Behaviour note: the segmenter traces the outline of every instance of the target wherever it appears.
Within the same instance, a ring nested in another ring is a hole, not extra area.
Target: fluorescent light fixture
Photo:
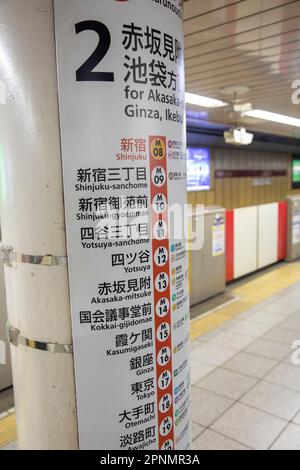
[[[291,126],[300,127],[300,119],[288,116],[275,113],[257,109],[254,110],[246,111],[243,116],[247,116],[260,119],[274,122]]]
[[[186,92],[185,95],[186,103],[208,108],[217,108],[227,106],[227,103],[224,102],[220,100],[215,99],[202,96],[197,94],[190,93]]]

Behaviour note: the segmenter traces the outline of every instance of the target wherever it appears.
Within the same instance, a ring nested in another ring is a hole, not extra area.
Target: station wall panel
[[[274,263],[278,262],[278,226],[279,216],[278,203],[274,203],[270,204],[266,204],[258,206],[258,269],[261,269]]]
[[[258,241],[257,237],[258,223],[258,210],[257,206],[252,206],[234,210],[234,279],[238,278],[250,273],[256,271],[258,266],[257,261]]]
[[[226,211],[226,281],[228,282],[275,263],[282,260],[286,259],[287,251],[287,201],[280,201],[282,202],[249,207]]]
[[[257,151],[249,149],[215,148],[217,147],[210,147],[211,153],[211,191],[188,192],[188,199],[189,203],[194,204],[218,205],[227,209],[232,209],[276,202],[283,200],[289,194],[291,195],[300,194],[300,189],[296,190],[291,190],[291,154],[287,153],[264,151]],[[267,171],[285,172],[285,176],[274,176],[266,177],[267,181],[265,185],[258,185],[254,184],[255,177],[242,177],[215,179],[215,172],[224,170],[240,170],[245,171],[262,170]],[[193,139],[193,145],[197,144]],[[190,138],[188,133],[188,143]],[[203,146],[200,142],[198,146]]]

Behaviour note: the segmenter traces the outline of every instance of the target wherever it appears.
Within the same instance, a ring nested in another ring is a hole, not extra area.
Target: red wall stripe
[[[266,178],[281,176],[286,176],[288,171],[284,170],[216,170],[215,173],[215,178],[217,179],[230,178],[241,178],[248,177]]]
[[[169,239],[168,212],[166,209],[162,212],[155,212],[153,203],[155,196],[163,194],[168,204],[168,186],[167,179],[162,187],[157,187],[151,178],[151,203],[152,209],[151,214],[152,236],[153,268],[153,296],[155,304],[155,311],[157,306],[162,299],[167,299],[169,302],[168,314],[162,317],[155,313],[155,339],[157,386],[157,413],[159,436],[159,449],[163,449],[165,444],[171,440],[174,445],[174,441],[173,402],[174,404],[172,373],[173,375],[172,358],[172,343],[171,290],[170,283],[171,285],[170,261],[164,264],[160,265],[155,257],[156,249],[165,248],[166,252],[170,253]],[[165,136],[149,136],[150,162],[150,175],[152,175],[154,170],[158,167],[162,167],[166,175],[168,174],[167,167],[167,144]],[[154,229],[155,225],[160,222],[164,223],[168,227],[168,231],[162,239],[158,238],[157,233]],[[169,373],[170,378],[167,388],[160,386],[159,377],[164,373]],[[159,289],[156,285],[156,280],[163,274],[168,281],[163,289]],[[164,363],[160,363],[158,359],[160,352],[169,350],[163,354],[165,358]],[[154,153],[157,148],[157,141],[161,143],[159,149],[164,149],[162,155]],[[164,326],[163,334],[168,326],[168,335],[159,336],[160,328]],[[162,425],[165,429],[165,433],[160,432]]]
[[[226,213],[226,281],[229,282],[234,279],[234,210],[227,210]]]
[[[281,201],[278,205],[279,216],[278,219],[278,261],[283,260],[286,258],[287,252],[287,202],[285,201]]]

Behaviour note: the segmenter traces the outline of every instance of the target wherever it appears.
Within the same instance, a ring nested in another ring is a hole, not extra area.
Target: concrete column
[[[78,445],[74,377],[73,356],[71,352],[49,352],[35,348],[44,346],[35,342],[46,343],[51,350],[62,349],[61,345],[65,345],[67,351],[72,342],[66,250],[60,143],[58,115],[57,84],[53,14],[53,0],[3,0],[0,5],[0,79],[4,83],[6,104],[0,106],[0,163],[1,185],[1,216],[3,245],[11,247],[14,253],[9,255],[5,271],[8,317],[14,343],[11,347],[19,445],[20,449],[76,449]],[[46,258],[20,257],[22,254],[40,257],[52,255]],[[24,343],[24,337],[28,340],[26,345],[17,343]]]

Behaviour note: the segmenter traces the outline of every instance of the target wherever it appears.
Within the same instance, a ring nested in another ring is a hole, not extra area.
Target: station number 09
[[[75,26],[76,35],[85,31],[93,31],[99,36],[99,41],[96,48],[89,57],[80,67],[76,72],[76,81],[80,82],[85,81],[114,82],[114,72],[93,71],[106,55],[111,45],[111,35],[109,30],[106,25],[98,21],[92,20],[88,20],[77,23]]]

